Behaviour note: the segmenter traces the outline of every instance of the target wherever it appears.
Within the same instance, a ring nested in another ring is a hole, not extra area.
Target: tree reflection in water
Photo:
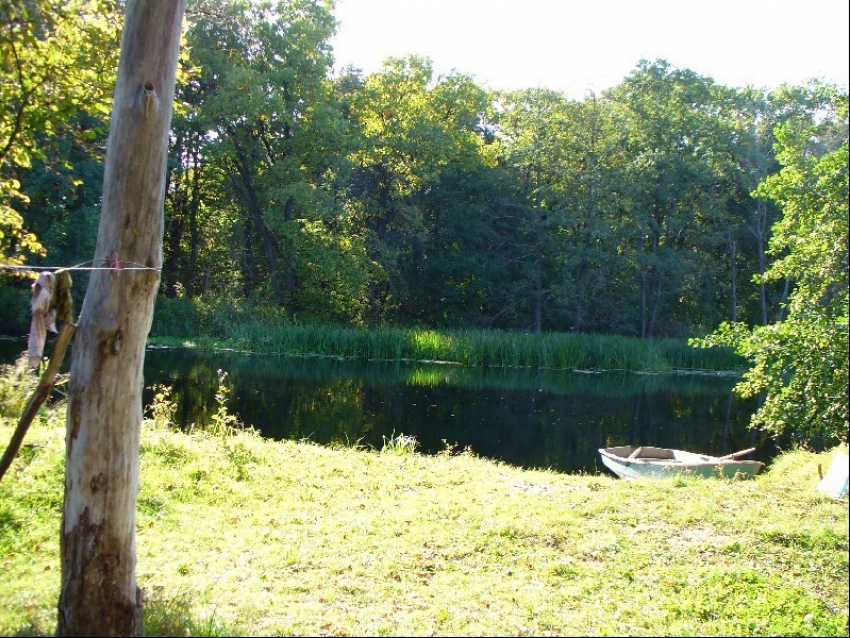
[[[224,369],[233,388],[230,409],[265,436],[280,439],[308,439],[320,444],[359,444],[380,448],[384,439],[401,433],[417,437],[422,453],[435,453],[445,449],[445,441],[462,449],[469,445],[475,454],[525,467],[551,468],[565,472],[599,471],[598,447],[634,443],[720,454],[729,450],[747,448],[754,437],[759,450],[753,457],[767,462],[777,451],[776,443],[760,433],[750,434],[748,423],[756,403],[729,397],[736,379],[714,376],[607,373],[595,374],[566,371],[488,368],[470,369],[459,366],[394,362],[358,362],[316,357],[287,357],[224,353],[201,353],[188,350],[153,350],[146,353],[145,385],[165,384],[173,388],[172,398],[178,403],[177,421],[180,428],[207,422],[216,409],[217,369]]]

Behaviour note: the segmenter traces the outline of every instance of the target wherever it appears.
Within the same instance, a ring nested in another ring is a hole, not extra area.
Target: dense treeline
[[[818,83],[769,91],[728,87],[662,60],[641,62],[616,88],[576,101],[550,90],[489,91],[461,72],[436,77],[429,61],[415,56],[387,60],[381,72],[366,75],[353,68],[334,74],[330,39],[336,27],[331,4],[318,0],[259,3],[246,0],[196,0],[191,6],[174,119],[168,177],[162,296],[251,305],[303,320],[366,325],[385,323],[453,328],[489,327],[541,331],[603,332],[648,337],[705,333],[725,320],[764,325],[781,319],[793,280],[755,278],[783,255],[768,253],[771,227],[782,215],[775,202],[753,193],[760,182],[781,169],[774,152],[774,129],[779,122],[799,131],[814,126],[807,152],[820,156],[836,148],[846,134],[846,119],[836,115],[837,88]],[[112,65],[118,24],[114,2],[0,1],[4,111],[0,115],[0,253],[6,261],[69,265],[90,260],[95,235],[110,88],[96,71],[81,80],[67,70]],[[23,57],[27,42],[46,42],[42,31],[67,39],[66,45],[32,71]],[[56,96],[75,81],[90,89]]]

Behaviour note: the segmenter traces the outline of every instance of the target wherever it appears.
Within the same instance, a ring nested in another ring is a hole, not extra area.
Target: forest
[[[762,326],[782,319],[793,280],[760,278],[783,254],[769,249],[773,225],[781,218],[781,207],[754,189],[779,169],[775,133],[778,124],[806,134],[805,153],[821,156],[839,147],[847,132],[847,119],[838,112],[843,89],[820,82],[769,90],[727,87],[665,60],[640,61],[620,85],[577,101],[541,87],[509,92],[489,90],[461,71],[436,76],[429,60],[414,56],[387,59],[381,71],[366,75],[353,67],[334,73],[330,39],[336,27],[332,3],[316,0],[257,3],[244,0],[198,0],[188,5],[168,167],[160,313],[188,304],[237,305],[298,322],[605,333],[643,337],[702,335],[726,320]],[[0,255],[6,264],[74,266],[91,260],[97,228],[106,139],[121,20],[116,3],[87,0],[4,2],[0,140]],[[13,290],[29,287],[5,270],[4,324],[15,323]]]

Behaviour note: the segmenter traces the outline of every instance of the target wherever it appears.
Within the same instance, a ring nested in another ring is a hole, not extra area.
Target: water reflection
[[[362,362],[323,358],[263,356],[232,353],[201,353],[189,350],[149,350],[146,355],[145,382],[148,387],[159,383],[171,386],[178,408],[176,419],[182,428],[209,422],[216,409],[217,369],[225,370],[233,390],[228,409],[266,436],[278,439],[309,439],[321,444],[354,443],[381,448],[384,438],[400,433],[417,436],[423,453],[435,453],[445,448],[445,442],[471,448],[475,453],[524,467],[549,467],[566,472],[600,472],[597,448],[632,443],[723,454],[757,445],[753,458],[768,462],[779,450],[773,440],[747,427],[757,403],[733,398],[734,379],[695,375],[590,374],[560,371],[486,368],[472,369],[457,366],[391,362]],[[26,346],[24,340],[0,342],[0,361],[11,362]],[[147,388],[143,400],[148,404],[153,393]]]
[[[384,438],[401,433],[416,436],[424,453],[435,453],[445,448],[445,442],[471,448],[477,454],[525,467],[547,467],[570,472],[598,472],[598,447],[635,443],[721,454],[758,444],[756,458],[767,461],[776,451],[775,444],[763,435],[749,432],[748,423],[756,404],[732,397],[733,379],[691,375],[586,374],[573,372],[506,369],[467,369],[459,366],[377,362],[366,363],[333,359],[263,356],[228,353],[207,354],[181,350],[152,350],[146,354],[145,385],[160,383],[172,386],[181,427],[207,422],[214,412],[218,368],[226,371],[233,390],[230,407],[246,424],[275,439],[308,439],[322,444],[358,442],[380,448]]]

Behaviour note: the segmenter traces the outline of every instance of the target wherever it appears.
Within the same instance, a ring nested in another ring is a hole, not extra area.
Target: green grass
[[[138,581],[146,593],[146,628],[149,635],[626,635],[848,635],[848,504],[816,493],[818,463],[828,467],[832,455],[797,451],[782,455],[764,476],[745,482],[689,479],[626,482],[599,475],[570,475],[520,469],[451,450],[433,458],[415,453],[415,441],[398,433],[379,452],[354,445],[332,449],[303,442],[271,442],[249,431],[178,433],[163,423],[145,422],[137,525]],[[46,410],[28,436],[26,449],[0,484],[0,635],[52,635],[59,584],[58,541],[63,484],[64,418],[61,406]],[[12,418],[0,422],[0,446],[11,437]]]
[[[744,362],[728,349],[700,349],[689,346],[685,340],[671,339],[645,340],[621,336],[559,333],[532,334],[519,332],[468,330],[440,331],[386,327],[367,329],[285,323],[270,325],[259,322],[232,323],[220,336],[193,336],[176,332],[169,336],[155,331],[151,344],[182,346],[187,344],[206,349],[228,348],[274,354],[326,356],[364,360],[399,361],[409,360],[450,362],[472,367],[641,371],[645,372],[696,371],[732,371],[741,369]]]
[[[730,349],[720,348],[699,349],[689,346],[686,339],[640,339],[626,336],[565,333],[546,333],[539,335],[518,331],[486,330],[433,330],[421,328],[374,327],[362,328],[297,323],[287,316],[285,310],[258,306],[242,305],[224,300],[206,301],[199,299],[158,299],[155,311],[151,343],[163,345],[182,345],[188,342],[198,347],[209,349],[229,348],[274,354],[328,356],[366,360],[446,361],[471,366],[552,369],[579,369],[666,372],[678,370],[697,371],[741,371],[745,362]]]

